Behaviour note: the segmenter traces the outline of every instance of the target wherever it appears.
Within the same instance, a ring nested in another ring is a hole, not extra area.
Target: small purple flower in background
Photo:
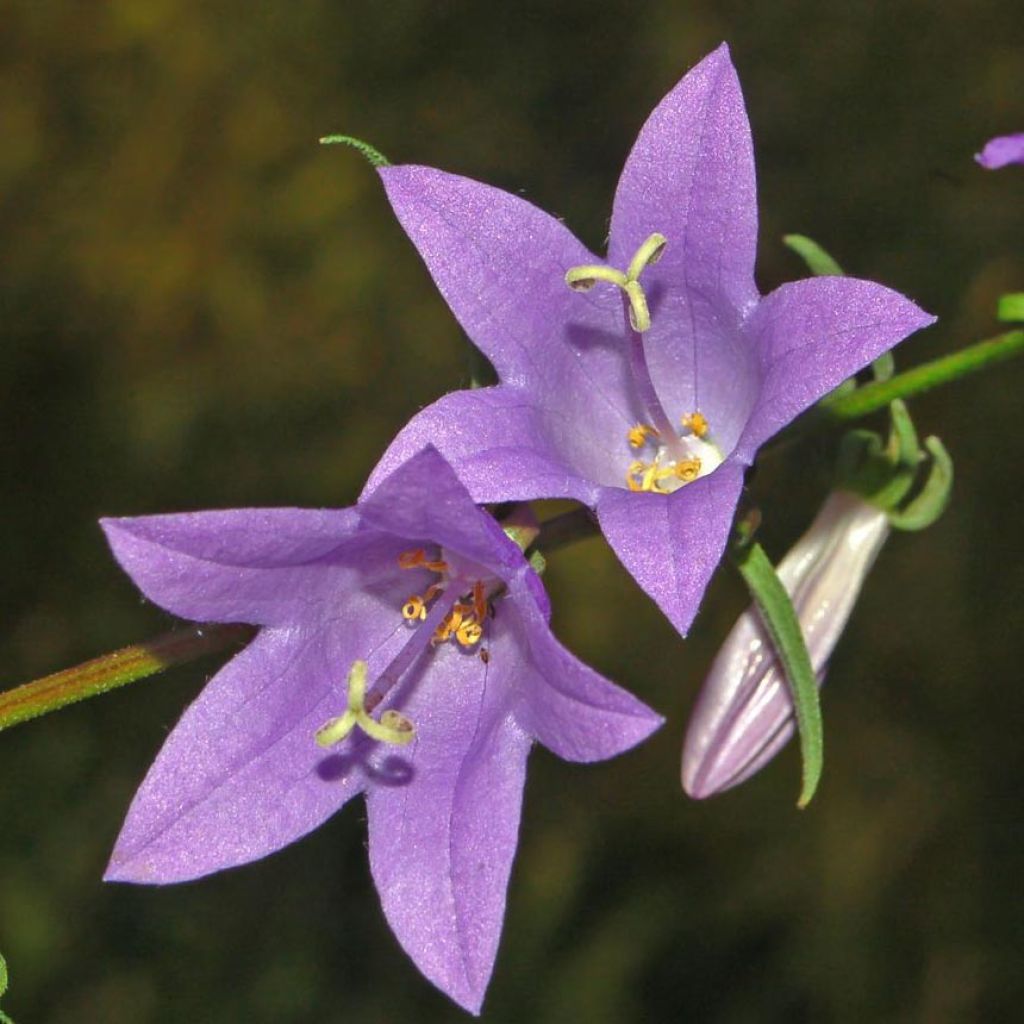
[[[719,652],[700,693],[689,722],[683,750],[682,779],[685,792],[698,799],[712,796],[743,782],[767,764],[791,738],[795,730],[792,700],[784,673],[771,640],[753,604],[737,622]],[[808,530],[782,560],[776,570],[794,605],[820,686],[824,680],[828,660],[849,618],[865,578],[890,531],[888,514],[849,491],[837,490],[830,495]]]
[[[472,500],[437,451],[425,450],[394,471],[369,498],[346,510],[253,509],[104,520],[103,526],[115,556],[147,597],[176,615],[203,622],[248,622],[262,627],[256,638],[208,683],[171,733],[133,801],[106,874],[108,880],[153,883],[179,882],[260,858],[309,833],[360,791],[367,798],[370,866],[388,921],[405,950],[429,979],[465,1008],[478,1013],[493,966],[517,838],[527,755],[535,739],[568,761],[592,761],[614,756],[646,738],[662,721],[646,706],[578,661],[551,635],[547,594],[518,546]]]
[[[370,493],[393,467],[429,442],[437,446],[479,502],[563,497],[594,507],[602,530],[624,565],[682,633],[687,632],[726,543],[746,469],[761,445],[807,407],[912,332],[934,322],[911,301],[880,285],[850,278],[822,277],[790,283],[761,298],[754,283],[757,219],[753,151],[744,102],[726,45],[691,70],[657,107],[639,134],[619,181],[612,215],[608,263],[603,265],[557,220],[518,197],[462,177],[415,165],[379,168],[389,200],[459,322],[499,373],[498,387],[451,393],[417,415],[392,444],[367,486]]]
[[[994,138],[988,141],[981,152],[975,155],[975,160],[983,167],[987,169],[998,169],[1011,164],[1024,164],[1024,133],[1018,133]]]

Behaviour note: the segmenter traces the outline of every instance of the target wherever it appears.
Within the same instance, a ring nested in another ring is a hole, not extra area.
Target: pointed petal
[[[698,409],[712,415],[715,437],[729,449],[735,443],[756,399],[757,360],[740,328],[743,316],[759,299],[753,277],[757,235],[756,183],[751,135],[741,88],[726,45],[722,45],[691,70],[655,109],[641,131],[628,158],[617,188],[611,230],[610,263],[625,267],[641,243],[655,231],[668,238],[660,262],[644,270],[641,279],[649,301],[653,325],[644,338],[648,361],[661,401],[673,418]]]
[[[624,268],[643,241],[657,231],[669,240],[660,262],[644,271],[642,279],[648,289],[689,292],[708,300],[717,297],[736,308],[750,304],[758,297],[753,279],[757,234],[756,183],[751,135],[742,92],[725,43],[694,67],[656,107],[640,132],[626,162],[616,192],[611,225],[610,263]]]
[[[418,686],[403,711],[415,723],[416,737],[408,753],[410,768],[405,784],[370,788],[368,799],[371,868],[387,919],[402,946],[426,977],[467,1010],[478,1013],[492,971],[503,920],[507,886],[517,841],[529,738],[510,718],[511,678],[519,663],[495,656],[485,665],[476,655],[445,646],[436,651],[428,679]]]
[[[363,521],[378,529],[405,538],[438,544],[490,569],[503,579],[520,572],[525,561],[521,550],[507,536],[494,518],[479,509],[444,457],[433,446],[428,446],[397,467],[358,506]]]
[[[743,461],[751,461],[759,446],[812,404],[910,334],[933,323],[935,319],[901,294],[873,282],[843,277],[817,277],[783,285],[763,299],[746,327],[760,355],[764,376],[760,397],[734,454]]]
[[[494,365],[504,383],[515,383],[541,374],[552,350],[564,343],[571,330],[622,329],[616,295],[583,299],[565,284],[565,273],[572,267],[600,262],[557,220],[521,198],[467,178],[424,167],[408,165],[381,168],[379,172],[392,207],[463,329]]]
[[[743,467],[728,460],[710,474],[668,495],[632,492],[622,489],[605,489],[598,498],[597,513],[602,531],[618,557],[637,582],[658,605],[679,632],[685,636],[696,614],[708,583],[719,563],[728,539],[743,480]]]
[[[451,465],[477,502],[514,501],[564,497],[592,503],[597,488],[573,469],[561,453],[583,445],[588,439],[585,426],[562,415],[549,416],[537,407],[535,394],[519,388],[502,386],[450,393],[419,413],[400,432],[372,472],[363,496],[375,490],[384,478],[411,455],[431,443]]]
[[[338,560],[359,523],[353,510],[243,509],[101,520],[101,524],[116,559],[148,598],[176,615],[199,621],[281,624],[309,614],[309,605],[327,584],[326,560]]]
[[[613,757],[640,743],[665,721],[630,693],[614,684],[581,662],[554,638],[543,611],[521,581],[510,586],[511,599],[502,610],[502,619],[494,625],[511,630],[510,643],[529,653],[529,663],[524,665],[517,682],[521,697],[515,717],[525,730],[560,758],[575,762],[589,762]],[[497,638],[492,645],[492,659],[499,655]]]
[[[316,745],[313,732],[344,703],[337,685],[345,659],[319,633],[266,629],[212,679],[175,727],[135,796],[105,875],[107,880],[165,884],[194,878],[264,857],[314,829],[365,786],[365,778],[354,763],[341,772],[332,757]]]

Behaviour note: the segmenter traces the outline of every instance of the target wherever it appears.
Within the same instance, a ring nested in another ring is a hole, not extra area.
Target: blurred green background
[[[593,249],[601,250],[618,169],[648,110],[695,61],[727,38],[745,87],[760,173],[762,290],[804,273],[778,240],[788,230],[814,235],[854,273],[890,283],[942,318],[899,350],[903,367],[991,333],[997,293],[1024,287],[1024,168],[983,173],[971,157],[989,135],[1024,130],[1024,17],[1018,0],[823,2],[482,3],[219,0],[7,0],[0,43],[0,522],[0,685],[9,686],[169,628],[170,618],[140,599],[106,552],[96,517],[212,507],[350,504],[392,433],[418,408],[468,379],[459,333],[359,156],[316,146],[318,135],[339,130],[368,138],[394,160],[430,163],[518,191],[566,220]],[[701,805],[678,790],[679,745],[687,711],[716,647],[745,601],[728,570],[716,579],[691,640],[681,643],[596,539],[556,556],[548,572],[558,634],[584,657],[667,713],[669,725],[649,744],[614,763],[579,768],[534,754],[506,927],[484,1018],[494,1021],[989,1021],[1017,1019],[1024,988],[1024,837],[1022,465],[1024,365],[1013,364],[914,403],[920,429],[941,434],[957,461],[955,504],[935,529],[889,542],[833,664],[825,701],[828,754],[823,788],[810,811],[795,812],[798,764],[791,750],[745,788]],[[177,716],[217,665],[216,658],[0,735],[0,943],[13,979],[4,1007],[20,1024],[212,1021],[454,1021],[464,1018],[405,959],[382,919],[365,862],[363,806],[355,803],[308,839],[255,866],[169,890],[107,886],[98,880],[134,789]],[[752,487],[766,509],[765,543],[779,557],[810,519],[828,487],[829,444],[811,444],[765,463]]]

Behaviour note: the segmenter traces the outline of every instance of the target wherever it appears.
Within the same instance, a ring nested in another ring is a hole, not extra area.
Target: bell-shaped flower
[[[370,491],[399,463],[428,442],[438,446],[478,502],[570,497],[595,509],[600,526],[621,561],[681,632],[686,633],[727,541],[743,478],[759,447],[803,410],[915,330],[934,321],[910,300],[880,285],[847,277],[822,277],[786,284],[762,298],[754,282],[757,218],[753,149],[743,96],[724,44],[690,71],[657,107],[639,134],[620,178],[612,212],[607,264],[592,254],[556,219],[520,198],[466,178],[415,165],[379,168],[390,203],[464,330],[497,369],[499,386],[450,394],[418,414],[397,437],[368,484]]]
[[[1011,164],[1024,164],[1024,132],[991,138],[975,157],[976,161],[983,167],[987,169],[999,169]]]
[[[472,499],[436,450],[425,450],[394,471],[369,498],[345,510],[247,509],[104,520],[103,526],[115,556],[147,597],[176,615],[202,622],[247,622],[261,627],[255,639],[211,680],[171,733],[135,797],[105,875],[112,881],[175,883],[259,859],[308,833],[360,792],[367,800],[370,867],[388,920],[402,946],[429,979],[465,1008],[478,1012],[493,966],[517,840],[527,755],[535,739],[568,761],[591,761],[615,756],[647,737],[662,721],[649,708],[578,661],[551,635],[546,593],[522,551]]]
[[[705,798],[731,788],[755,774],[779,752],[796,731],[793,706],[783,667],[757,610],[752,604],[736,623],[716,657],[690,717],[683,750],[682,777],[684,790],[692,797]],[[890,531],[888,513],[846,490],[836,490],[828,498],[810,527],[779,564],[776,571],[793,603],[819,685],[824,681],[828,661],[853,609],[864,580]]]

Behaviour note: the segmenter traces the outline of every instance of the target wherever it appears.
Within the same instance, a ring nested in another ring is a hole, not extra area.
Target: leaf
[[[790,598],[765,552],[759,544],[753,543],[739,550],[735,560],[765,624],[784,669],[794,707],[800,742],[802,761],[802,786],[797,806],[802,809],[808,805],[817,788],[823,768],[823,731],[818,687],[801,628]]]

